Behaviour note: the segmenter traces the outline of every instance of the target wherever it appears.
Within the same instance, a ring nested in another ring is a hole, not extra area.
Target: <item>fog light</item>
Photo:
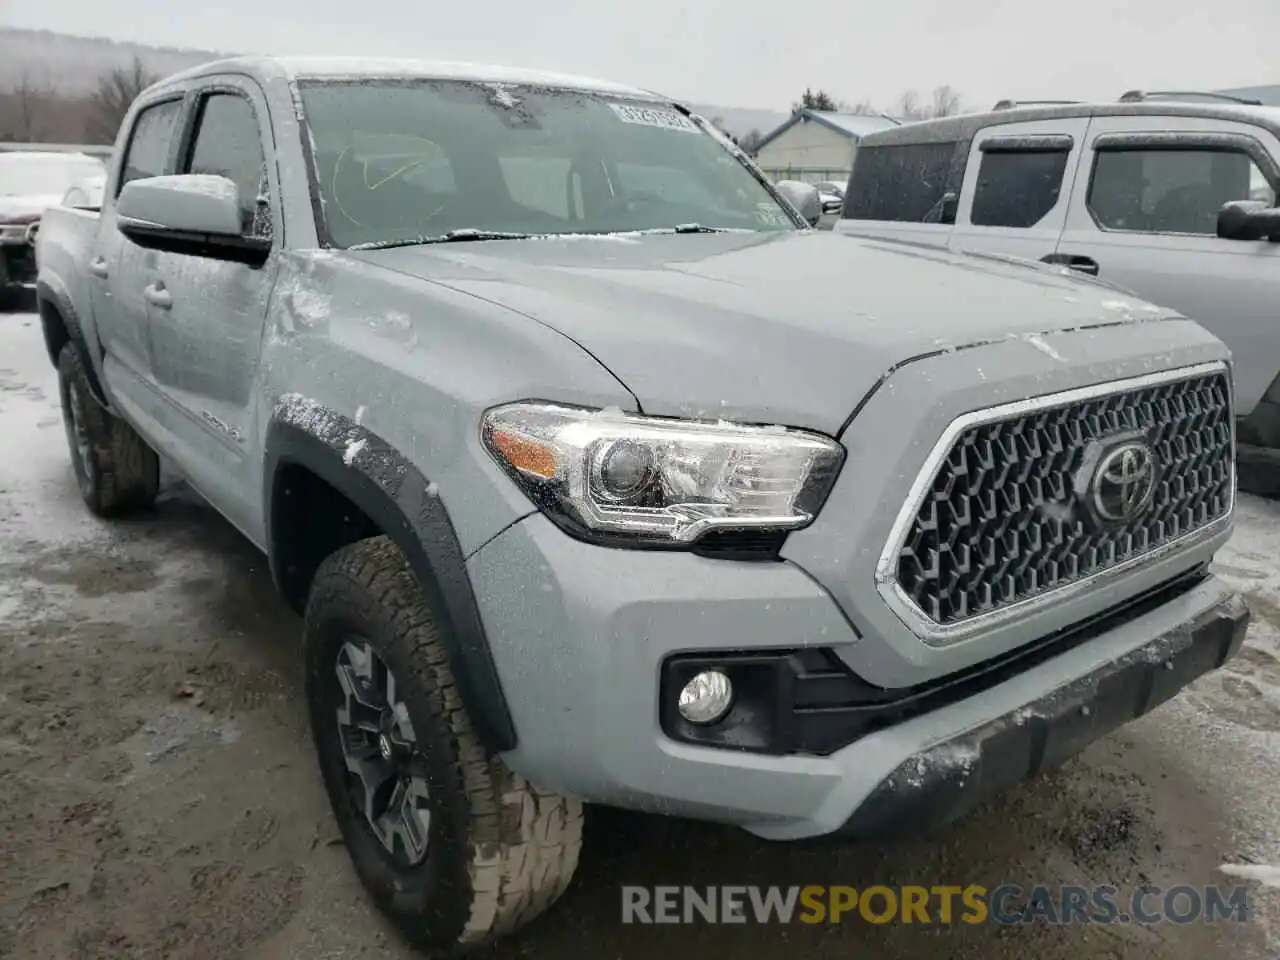
[[[697,724],[710,724],[720,719],[728,712],[733,700],[733,689],[729,678],[718,670],[698,672],[681,690],[678,701],[678,711],[685,720]]]

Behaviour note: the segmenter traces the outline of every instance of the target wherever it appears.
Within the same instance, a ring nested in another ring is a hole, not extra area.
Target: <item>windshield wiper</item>
[[[705,226],[698,223],[686,223],[669,227],[653,228],[630,231],[620,231],[624,233],[643,235],[684,234],[704,234],[738,232],[757,232],[752,230],[745,231],[735,230],[731,228]]]
[[[529,239],[534,235],[526,233],[483,230],[475,228],[459,228],[435,237],[421,237],[412,239],[380,241],[358,244],[349,247],[350,250],[374,250],[416,245],[476,241]]]

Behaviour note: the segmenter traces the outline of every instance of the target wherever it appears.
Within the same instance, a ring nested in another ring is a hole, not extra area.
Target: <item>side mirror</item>
[[[775,184],[778,191],[800,213],[804,220],[812,226],[817,226],[822,217],[822,205],[819,191],[812,184],[791,180],[783,180]]]
[[[241,218],[238,187],[229,179],[221,176],[188,174],[144,178],[130,182],[123,188],[116,202],[117,226],[122,233],[140,246],[161,251],[240,262],[255,266],[263,264],[270,251],[271,242],[264,238],[245,236]]]
[[[1249,241],[1269,240],[1273,242],[1280,242],[1280,208],[1271,207],[1263,201],[1239,201],[1225,204],[1218,214],[1217,225],[1217,236],[1223,239]]]
[[[958,210],[958,195],[954,192],[949,191],[942,197],[939,223],[949,225],[954,224]]]

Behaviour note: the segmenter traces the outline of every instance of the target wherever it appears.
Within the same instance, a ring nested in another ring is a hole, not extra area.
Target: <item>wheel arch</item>
[[[57,277],[43,276],[37,280],[36,290],[37,306],[46,350],[51,363],[56,367],[63,347],[70,342],[80,353],[80,358],[94,398],[110,411],[111,405],[99,378],[96,366],[93,362],[78,313],[64,284]]]
[[[264,465],[264,518],[272,578],[293,609],[302,611],[319,558],[299,550],[299,522],[305,515],[305,504],[292,502],[300,476],[323,483],[361,514],[339,518],[350,526],[330,539],[339,547],[369,535],[386,534],[405,555],[440,624],[459,689],[482,743],[493,752],[506,752],[516,747],[516,733],[492,656],[456,532],[436,488],[406,457],[380,437],[360,425],[313,402],[294,397],[282,400],[267,429]]]

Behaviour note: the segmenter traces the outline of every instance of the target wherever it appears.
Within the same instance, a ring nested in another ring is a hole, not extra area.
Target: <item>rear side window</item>
[[[984,226],[1023,228],[1033,227],[1056,206],[1060,195],[1069,154],[1068,150],[985,151],[982,156],[974,192],[970,221],[973,225]]]
[[[1108,230],[1216,236],[1217,214],[1226,202],[1253,199],[1273,202],[1276,194],[1249,154],[1239,150],[1207,147],[1196,149],[1139,148],[1098,150],[1088,193],[1088,208],[1101,228]]]
[[[907,146],[859,146],[855,156],[855,163],[845,204],[845,218],[863,220],[922,222],[937,222],[957,144],[951,141]]]
[[[251,104],[245,97],[234,94],[215,93],[204,98],[188,160],[183,169],[183,173],[220,175],[233,181],[238,189],[242,229],[246,236],[270,238],[272,234],[270,216],[271,210],[265,158],[261,142],[259,125]]]
[[[123,171],[117,190],[133,180],[163,175],[168,172],[169,160],[174,141],[178,133],[182,107],[182,100],[171,100],[149,107],[139,113],[126,149]]]

